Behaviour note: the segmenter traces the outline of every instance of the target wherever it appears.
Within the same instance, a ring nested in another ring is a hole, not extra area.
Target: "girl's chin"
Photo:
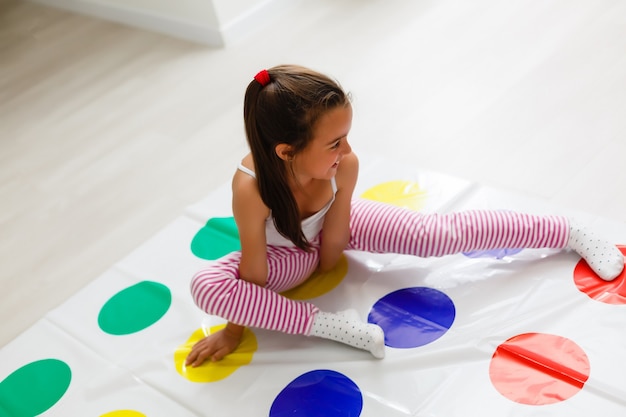
[[[316,178],[319,180],[330,180],[335,177],[337,173],[337,169],[335,168],[331,168],[323,175],[319,175],[321,176]]]

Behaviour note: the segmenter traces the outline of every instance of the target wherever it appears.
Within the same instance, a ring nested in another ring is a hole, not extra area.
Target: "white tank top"
[[[334,177],[330,180],[333,193],[331,200],[320,210],[312,215],[302,220],[301,226],[303,233],[308,241],[311,241],[321,232],[325,215],[330,208],[335,199],[335,196],[337,189],[335,178]],[[294,246],[293,242],[281,235],[276,229],[271,212],[269,216],[266,220],[266,241],[268,245],[281,246]],[[244,166],[240,163],[238,167],[239,170],[255,178],[256,178],[255,172]]]

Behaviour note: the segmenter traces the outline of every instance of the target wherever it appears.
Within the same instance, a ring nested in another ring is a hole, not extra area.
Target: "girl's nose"
[[[351,146],[350,145],[347,140],[344,140],[343,142],[343,146],[342,153],[344,154],[348,154],[352,152]]]

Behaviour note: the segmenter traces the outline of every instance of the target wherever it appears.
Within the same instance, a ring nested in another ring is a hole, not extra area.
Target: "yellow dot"
[[[144,414],[136,411],[130,410],[117,410],[119,411],[114,411],[106,413],[100,416],[101,417],[146,417]]]
[[[366,199],[387,203],[392,205],[417,211],[423,208],[427,199],[427,193],[415,182],[409,181],[397,180],[379,184],[369,189],[360,196]]]
[[[207,333],[205,328],[197,329],[185,343],[177,348],[174,354],[174,360],[176,369],[178,373],[187,379],[193,382],[214,382],[227,378],[240,367],[249,364],[252,360],[253,355],[257,348],[257,342],[256,337],[250,329],[245,328],[241,342],[235,350],[220,361],[216,362],[206,361],[201,365],[197,367],[186,366],[185,361],[191,350],[194,344],[210,334],[218,331],[224,328],[225,324],[212,326]]]
[[[281,293],[284,296],[293,300],[302,300],[311,299],[320,296],[329,292],[337,286],[343,280],[347,273],[348,269],[348,262],[346,257],[342,255],[336,266],[331,270],[325,273],[316,272],[303,283],[296,287]]]

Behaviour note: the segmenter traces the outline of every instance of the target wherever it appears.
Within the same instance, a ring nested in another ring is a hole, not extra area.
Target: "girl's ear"
[[[279,158],[280,158],[285,161],[289,161],[289,160],[293,159],[293,150],[292,146],[285,143],[281,143],[277,145],[276,144],[275,151]]]

